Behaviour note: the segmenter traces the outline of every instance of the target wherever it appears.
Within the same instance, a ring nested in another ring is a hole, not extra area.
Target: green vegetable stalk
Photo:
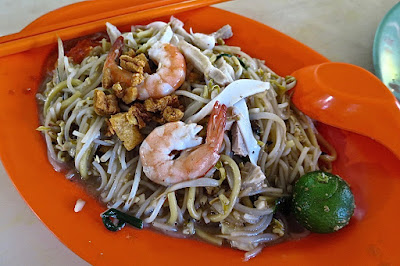
[[[103,223],[108,230],[113,231],[118,231],[122,229],[125,225],[127,223],[139,229],[143,229],[143,224],[142,220],[137,218],[133,216],[131,216],[118,210],[113,208],[111,208],[101,214],[101,216]],[[116,224],[115,225],[111,218],[118,219],[118,223]]]

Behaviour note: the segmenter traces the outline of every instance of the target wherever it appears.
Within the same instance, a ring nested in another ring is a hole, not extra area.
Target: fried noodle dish
[[[226,25],[210,34],[196,33],[186,30],[182,21],[172,16],[168,23],[157,21],[144,26],[132,26],[131,31],[122,33],[114,26],[107,22],[107,33],[79,40],[75,46],[66,51],[60,39],[58,45],[58,61],[37,97],[41,110],[41,126],[37,129],[43,133],[47,144],[49,159],[57,171],[65,171],[68,178],[74,178],[87,185],[103,204],[141,220],[144,225],[176,237],[193,237],[218,245],[227,245],[246,252],[245,258],[249,259],[259,253],[263,247],[291,238],[300,233],[291,227],[290,216],[279,211],[277,204],[292,193],[294,181],[306,173],[320,169],[329,171],[336,154],[332,147],[319,135],[312,121],[293,106],[288,91],[296,85],[295,77],[280,77],[260,60],[249,56],[238,47],[226,45],[225,41],[233,35],[230,25]]]

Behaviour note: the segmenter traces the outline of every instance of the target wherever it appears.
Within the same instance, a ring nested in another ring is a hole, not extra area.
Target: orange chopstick
[[[59,24],[56,29],[49,27],[41,27],[37,33],[33,35],[27,35],[23,31],[19,34],[15,34],[0,38],[0,57],[25,51],[57,42],[58,37],[64,40],[67,40],[105,30],[105,23],[109,22],[117,26],[121,26],[129,24],[137,23],[141,21],[174,14],[222,2],[229,0],[188,0],[177,3],[173,0],[168,1],[159,1],[148,4],[141,5],[122,10],[121,9],[103,13],[101,15],[102,18],[96,20],[96,15],[84,17],[81,23],[78,19]],[[164,2],[164,6],[159,4]]]
[[[76,13],[75,8],[76,4],[69,5],[62,8],[62,13],[70,19],[66,20],[49,20],[49,13],[46,14],[33,22],[17,33],[5,36],[0,38],[0,43],[23,38],[61,29],[79,25],[103,19],[111,18],[112,17],[140,11],[182,2],[182,0],[114,0],[112,3],[108,0],[96,0],[98,1],[84,2],[79,3],[82,9],[88,11],[85,12]],[[86,5],[90,5],[90,10],[87,10]],[[44,25],[42,22],[43,20],[48,20]],[[96,9],[96,13],[92,11]]]

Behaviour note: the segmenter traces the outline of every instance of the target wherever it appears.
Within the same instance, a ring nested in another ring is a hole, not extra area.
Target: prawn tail
[[[222,104],[221,104],[217,101],[214,106],[212,112],[211,112],[208,124],[207,131],[206,143],[211,145],[214,149],[214,151],[219,151],[223,141],[224,132],[226,121],[226,117],[227,109],[226,105]]]
[[[122,52],[122,49],[124,45],[124,41],[123,36],[119,36],[115,41],[111,48],[106,60],[106,62],[104,66],[106,68],[115,63],[115,60],[119,57]]]
[[[130,86],[131,78],[132,74],[125,70],[119,68],[116,61],[122,53],[124,46],[124,40],[123,36],[119,36],[115,41],[111,48],[107,57],[104,65],[103,70],[102,84],[105,89],[109,88],[117,81],[124,85]]]

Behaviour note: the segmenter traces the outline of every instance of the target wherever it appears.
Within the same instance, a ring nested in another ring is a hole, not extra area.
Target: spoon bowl
[[[347,63],[329,62],[310,66],[297,70],[292,74],[297,80],[297,84],[293,90],[292,100],[296,107],[311,118],[332,126],[360,134],[371,138],[385,146],[395,154],[400,160],[400,105],[394,96],[378,78],[363,68]]]

